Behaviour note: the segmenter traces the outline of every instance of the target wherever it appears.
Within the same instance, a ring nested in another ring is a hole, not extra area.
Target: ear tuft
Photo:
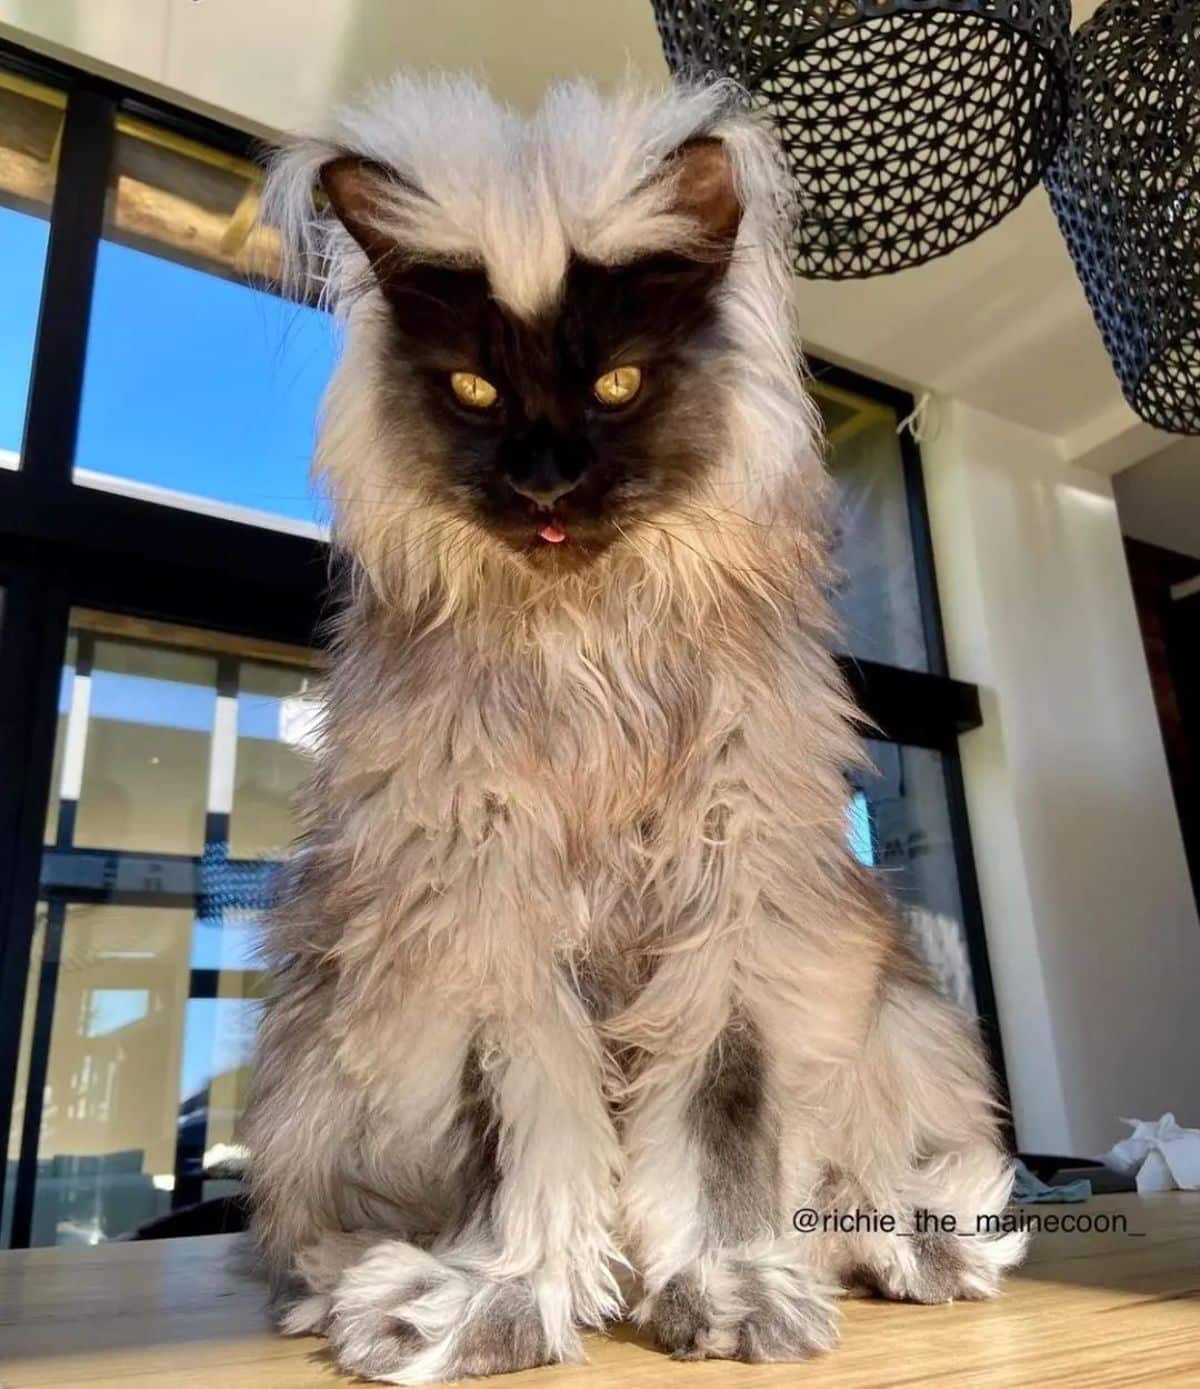
[[[395,250],[394,242],[379,225],[379,214],[385,202],[387,184],[400,182],[397,176],[384,165],[358,156],[346,155],[322,165],[318,175],[321,186],[339,220],[365,253],[375,269],[379,271],[388,255]]]
[[[726,261],[730,258],[742,216],[742,208],[735,184],[732,165],[725,142],[713,137],[700,137],[684,143],[667,161],[666,172],[673,180],[674,199],[671,211],[694,221],[701,231],[704,249],[717,260]]]

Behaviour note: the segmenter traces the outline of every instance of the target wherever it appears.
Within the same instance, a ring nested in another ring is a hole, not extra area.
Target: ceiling
[[[401,0],[327,0],[301,8],[292,0],[86,0],[0,0],[0,33],[103,70],[266,133],[320,125],[328,109],[399,66],[467,68],[479,73],[501,96],[525,108],[535,105],[547,82],[582,73],[610,86],[627,74],[644,81],[663,81],[665,70],[648,0]],[[1172,439],[1140,424],[1125,405],[1042,190],[1038,189],[1005,221],[973,243],[930,265],[869,281],[836,283],[796,282],[802,325],[810,349],[896,383],[949,396],[1051,435],[1065,460],[1112,472],[1162,450]],[[1075,22],[1091,14],[1099,0],[1075,0]]]

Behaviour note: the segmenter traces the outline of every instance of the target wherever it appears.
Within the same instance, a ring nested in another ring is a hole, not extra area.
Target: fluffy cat
[[[469,80],[396,81],[344,117],[335,142],[296,145],[274,164],[268,198],[302,274],[317,276],[346,323],[345,351],[327,399],[316,468],[331,494],[344,593],[302,840],[266,937],[274,987],[263,1017],[247,1128],[258,1241],[279,1293],[285,1330],[326,1334],[339,1366],[366,1377],[409,1385],[582,1358],[580,1331],[631,1314],[675,1356],[790,1361],[835,1342],[835,1295],[851,1285],[918,1302],[989,1296],[1021,1252],[1021,1238],[793,1230],[795,1209],[889,1211],[908,1232],[921,1211],[956,1215],[964,1228],[1006,1204],[1011,1180],[985,1064],[971,1025],[937,996],[908,952],[876,885],[847,848],[847,770],[862,754],[830,648],[822,463],[791,324],[787,177],[768,133],[724,86],[608,101],[583,84],[557,88],[528,120],[500,107]]]

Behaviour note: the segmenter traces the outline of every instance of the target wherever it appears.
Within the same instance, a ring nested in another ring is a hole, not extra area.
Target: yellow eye
[[[477,374],[457,370],[450,375],[451,388],[459,401],[469,407],[482,410],[490,408],[498,400],[498,391],[492,383]]]
[[[616,368],[602,375],[594,382],[593,389],[596,398],[603,404],[610,406],[617,406],[625,404],[634,398],[640,389],[643,374],[639,367],[632,365],[625,365]]]

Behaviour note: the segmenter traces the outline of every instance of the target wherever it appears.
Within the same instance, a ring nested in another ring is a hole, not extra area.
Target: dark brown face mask
[[[573,257],[556,303],[536,319],[519,318],[493,298],[485,270],[424,263],[382,233],[374,215],[391,172],[349,155],[323,167],[321,181],[340,220],[366,254],[388,307],[390,331],[385,376],[416,387],[391,394],[391,427],[401,431],[416,402],[437,430],[445,500],[538,563],[579,563],[593,557],[620,535],[624,525],[663,508],[703,472],[717,427],[710,374],[703,366],[722,346],[714,297],[728,267],[741,216],[727,153],[721,141],[706,138],[689,142],[665,163],[658,177],[672,180],[672,212],[693,220],[699,232],[693,254],[660,253],[612,266]]]

